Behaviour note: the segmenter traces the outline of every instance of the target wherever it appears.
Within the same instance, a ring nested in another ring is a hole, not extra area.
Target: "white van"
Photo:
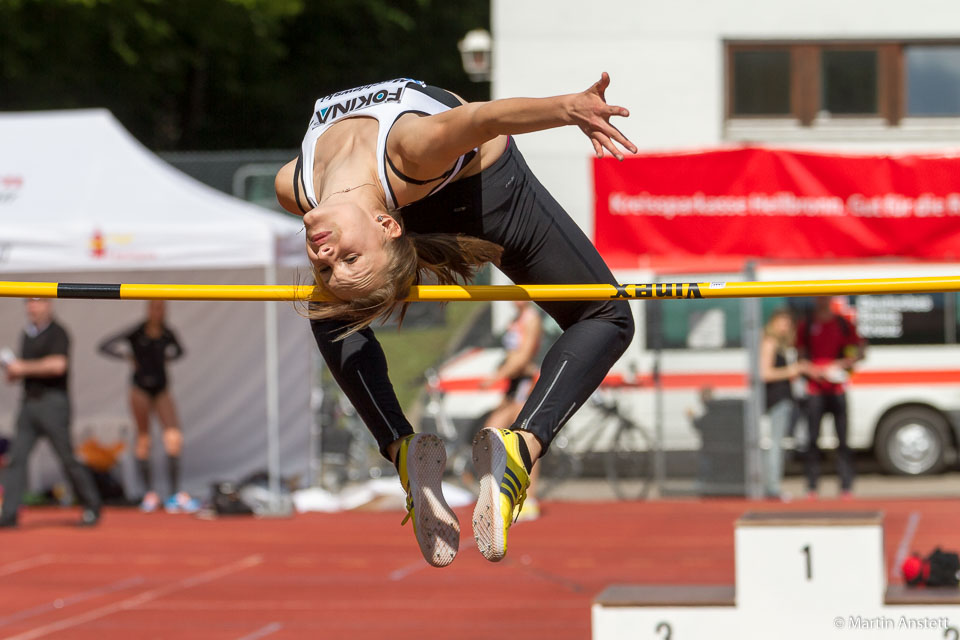
[[[960,429],[960,317],[957,292],[896,295],[845,296],[861,336],[867,341],[866,358],[859,363],[848,387],[850,447],[872,451],[884,469],[892,473],[919,475],[939,472],[954,462]],[[750,367],[742,333],[743,300],[704,298],[631,302],[637,325],[636,338],[603,383],[618,398],[620,409],[655,433],[662,433],[662,448],[667,451],[696,451],[702,441],[692,419],[701,403],[701,395],[707,388],[717,398],[746,397]],[[819,280],[960,275],[960,263],[852,262],[840,263],[757,263],[754,279],[764,281]],[[501,349],[469,349],[441,366],[439,377],[445,411],[452,417],[476,417],[494,407],[500,398],[496,391],[480,389],[479,381],[496,368],[502,357]],[[740,281],[748,279],[740,272],[657,271],[647,269],[616,272],[623,283]],[[810,304],[807,298],[766,298],[761,300],[764,321],[777,307],[790,307],[800,319]],[[593,417],[588,405],[572,417],[565,430],[589,429]],[[836,445],[830,417],[826,417],[820,443],[828,448]],[[653,324],[660,315],[659,349]],[[654,372],[659,371],[659,385],[654,385]]]

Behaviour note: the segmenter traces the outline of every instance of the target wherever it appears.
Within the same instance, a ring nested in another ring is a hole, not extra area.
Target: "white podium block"
[[[735,539],[737,607],[754,615],[780,610],[785,602],[810,613],[821,611],[833,612],[838,601],[855,610],[876,606],[882,601],[885,583],[883,548],[882,514],[875,512],[786,512],[771,513],[753,512],[743,516],[736,522]]]
[[[683,640],[687,638],[781,640],[844,637],[960,640],[960,589],[911,589],[900,586],[885,587],[882,517],[880,512],[749,512],[737,521],[735,535],[735,585],[617,585],[606,588],[593,602],[593,640]]]
[[[593,639],[661,640],[687,638],[734,638],[740,628],[735,603],[734,585],[614,585],[606,589],[595,599],[592,615]]]

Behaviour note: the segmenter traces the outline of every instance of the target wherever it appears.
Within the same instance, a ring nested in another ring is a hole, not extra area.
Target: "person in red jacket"
[[[805,411],[808,427],[808,439],[805,457],[808,497],[817,497],[821,453],[818,442],[822,418],[827,412],[833,415],[837,440],[837,463],[842,498],[850,498],[854,475],[852,453],[847,444],[848,410],[846,394],[846,387],[855,363],[863,358],[863,344],[852,322],[832,310],[830,297],[822,296],[815,299],[814,311],[810,317],[800,322],[797,332],[797,348],[801,366],[808,379]]]

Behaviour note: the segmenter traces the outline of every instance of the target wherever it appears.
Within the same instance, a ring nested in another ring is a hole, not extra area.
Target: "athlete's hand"
[[[610,83],[610,76],[604,71],[599,81],[583,92],[573,96],[570,107],[570,113],[575,124],[590,138],[598,158],[604,157],[604,149],[620,161],[624,158],[620,147],[632,153],[637,153],[637,147],[631,142],[614,126],[609,121],[612,116],[628,117],[630,112],[624,107],[608,105],[605,99],[605,91]]]

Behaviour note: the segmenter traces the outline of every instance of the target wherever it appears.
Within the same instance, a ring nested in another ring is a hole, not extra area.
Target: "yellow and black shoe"
[[[412,518],[414,531],[422,553],[427,562],[436,567],[443,567],[451,563],[455,557],[459,547],[460,529],[459,520],[443,498],[441,484],[446,462],[446,454],[442,440],[434,434],[413,434],[403,439],[397,458],[397,467],[402,485],[406,493],[407,514],[401,524]]]
[[[520,453],[519,434],[506,429],[482,429],[473,440],[473,458],[476,474],[480,482],[479,496],[473,515],[473,529],[478,549],[486,559],[495,562],[504,558],[507,548],[507,531],[521,510],[530,481]]]

